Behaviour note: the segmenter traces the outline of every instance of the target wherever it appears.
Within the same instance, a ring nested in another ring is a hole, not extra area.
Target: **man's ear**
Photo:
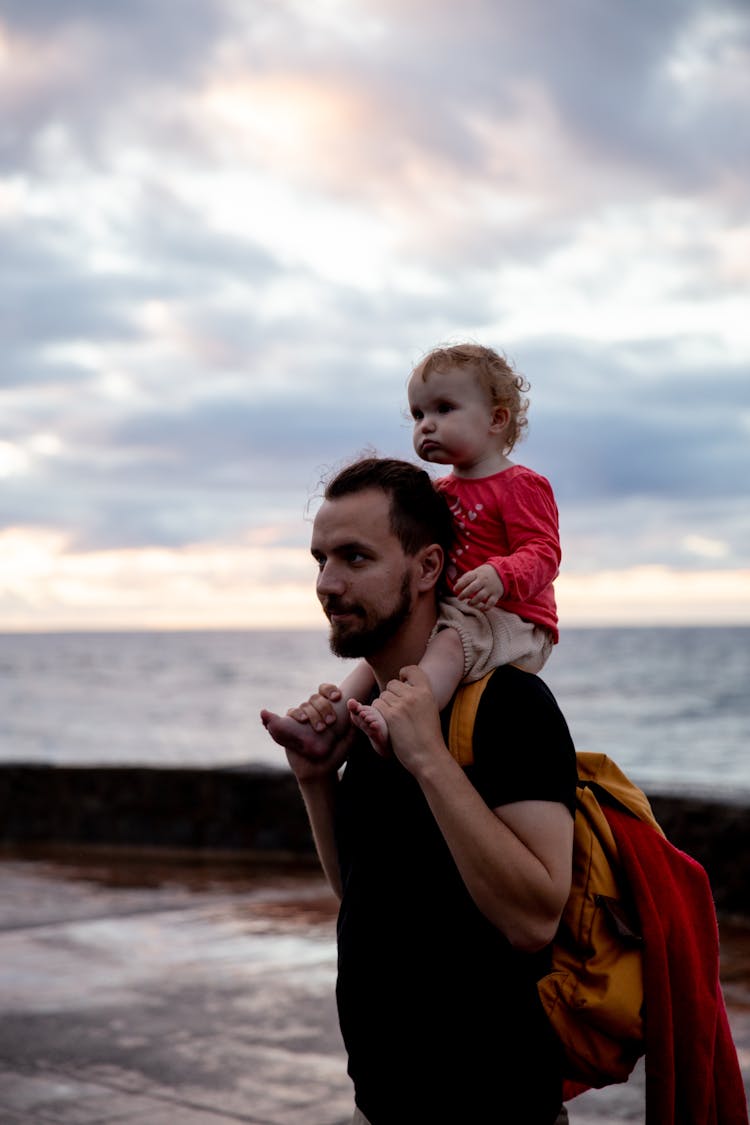
[[[432,589],[437,585],[441,577],[445,560],[443,549],[437,544],[432,544],[421,550],[419,557],[419,567],[417,575],[417,587],[420,592]]]

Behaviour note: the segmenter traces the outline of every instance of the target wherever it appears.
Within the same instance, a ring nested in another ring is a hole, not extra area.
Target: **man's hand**
[[[297,721],[289,716],[281,716],[263,709],[260,714],[261,721],[271,737],[285,749],[288,762],[300,784],[320,781],[332,774],[342,765],[348,754],[356,729],[347,721],[344,733],[339,732],[334,725],[328,725],[321,734],[312,730],[310,723]]]
[[[461,576],[455,584],[454,591],[456,597],[481,610],[486,611],[495,606],[504,594],[504,586],[495,568],[489,564],[484,564]]]
[[[391,680],[372,706],[381,712],[387,723],[393,752],[410,772],[416,773],[421,765],[435,753],[436,748],[445,748],[440,722],[439,711],[426,674],[416,664],[401,668],[398,680]]]
[[[319,686],[318,692],[314,693],[297,707],[291,708],[287,711],[287,716],[301,723],[309,723],[316,732],[324,732],[327,726],[332,726],[337,721],[337,712],[333,704],[342,700],[342,693],[336,684],[324,683]]]

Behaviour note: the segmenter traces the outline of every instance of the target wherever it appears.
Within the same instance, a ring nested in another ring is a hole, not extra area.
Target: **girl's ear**
[[[493,409],[491,427],[491,432],[498,433],[502,433],[508,426],[510,419],[510,412],[508,408],[499,406]]]
[[[444,551],[438,544],[432,544],[421,551],[419,570],[417,578],[417,583],[419,591],[427,591],[435,587],[441,578],[444,562]]]

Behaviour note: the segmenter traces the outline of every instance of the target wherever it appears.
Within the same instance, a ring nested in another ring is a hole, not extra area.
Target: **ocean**
[[[0,634],[0,761],[61,764],[227,766],[255,763],[284,766],[284,755],[266,735],[257,716],[262,706],[281,711],[306,697],[321,680],[341,680],[349,665],[330,655],[325,631],[245,631]],[[578,749],[600,750],[612,756],[636,781],[653,791],[681,791],[694,788],[750,794],[750,628],[700,628],[567,628],[542,675],[560,702]]]

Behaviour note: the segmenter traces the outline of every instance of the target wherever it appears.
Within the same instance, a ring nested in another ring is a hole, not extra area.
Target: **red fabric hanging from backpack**
[[[646,1125],[748,1125],[748,1109],[742,1077],[719,982],[719,941],[715,910],[708,877],[703,867],[640,821],[608,807],[604,810],[613,832],[624,871],[634,895],[644,939],[644,966],[646,1069]]]

